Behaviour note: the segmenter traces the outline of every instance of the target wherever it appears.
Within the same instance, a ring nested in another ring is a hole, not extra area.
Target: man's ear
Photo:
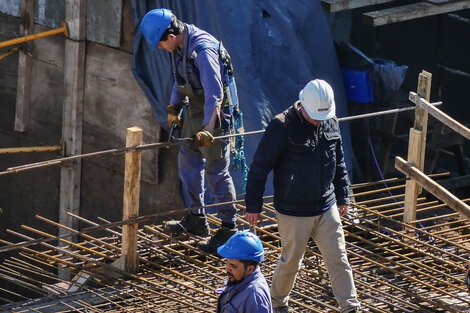
[[[167,40],[168,40],[172,41],[176,39],[176,35],[172,34],[168,34],[167,36]]]
[[[254,272],[256,268],[256,266],[254,265],[249,265],[247,268],[248,275]]]

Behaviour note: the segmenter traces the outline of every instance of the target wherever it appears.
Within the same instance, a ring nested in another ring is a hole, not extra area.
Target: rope
[[[243,113],[239,112],[234,119],[234,126],[236,134],[240,134],[236,138],[235,143],[235,147],[231,150],[232,156],[231,168],[234,171],[240,168],[242,172],[243,186],[243,194],[246,190],[248,168],[246,164],[246,159],[244,153],[244,143],[243,128],[244,130],[243,121]]]

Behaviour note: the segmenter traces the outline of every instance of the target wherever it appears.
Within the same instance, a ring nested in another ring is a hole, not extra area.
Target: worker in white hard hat
[[[330,85],[324,80],[316,79],[309,82],[299,94],[299,101],[277,116],[270,122],[258,146],[248,174],[246,197],[246,220],[253,225],[259,220],[262,209],[264,188],[268,174],[273,170],[274,204],[282,246],[282,252],[272,278],[271,292],[273,312],[293,312],[287,303],[306,248],[310,237],[314,240],[321,253],[328,271],[334,294],[341,308],[341,312],[359,312],[360,305],[358,301],[351,268],[348,261],[343,230],[340,217],[348,213],[350,190],[348,176],[345,164],[339,125],[335,115],[334,93]]]

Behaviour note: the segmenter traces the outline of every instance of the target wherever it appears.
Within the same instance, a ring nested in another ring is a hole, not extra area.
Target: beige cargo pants
[[[348,262],[343,230],[338,210],[336,204],[320,216],[305,217],[291,216],[276,212],[282,247],[281,257],[273,274],[271,292],[272,302],[273,308],[287,305],[290,291],[292,290],[297,273],[300,267],[309,238],[312,237],[320,251],[328,271],[333,292],[341,308],[342,312],[347,311],[354,307],[359,307],[351,268]]]

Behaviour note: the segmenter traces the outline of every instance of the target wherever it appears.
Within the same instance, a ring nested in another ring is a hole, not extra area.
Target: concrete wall
[[[144,143],[159,142],[160,129],[147,100],[131,73],[132,28],[128,19],[123,28],[128,32],[122,38],[123,51],[87,41],[86,53],[84,118],[83,129],[83,153],[125,146],[126,127],[140,126],[144,133]],[[41,145],[57,145],[61,138],[64,65],[64,38],[59,35],[33,41],[33,56],[30,125],[26,133],[13,132],[15,112],[18,57],[16,53],[0,62],[0,147],[34,146]],[[60,168],[55,166],[9,175],[0,176],[0,238],[15,241],[19,239],[6,234],[6,228],[18,229],[22,223],[53,233],[57,230],[35,220],[34,215],[38,214],[54,220],[58,220]],[[114,221],[121,219],[122,209],[124,155],[106,155],[82,160],[81,215],[96,222],[98,216]],[[177,149],[168,149],[143,151],[142,158],[141,215],[183,208],[179,193],[176,161]],[[56,158],[58,154],[52,153],[31,153],[0,155],[0,171],[9,167]],[[12,32],[19,33],[19,19],[0,13],[0,41],[13,39]],[[35,25],[35,32],[45,31],[46,27]],[[126,11],[123,18],[130,18],[130,14]]]

